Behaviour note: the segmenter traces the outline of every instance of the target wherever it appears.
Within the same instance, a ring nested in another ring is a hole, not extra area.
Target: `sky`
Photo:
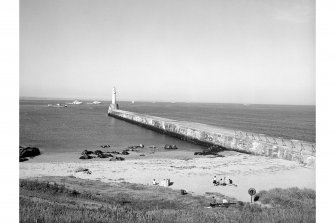
[[[315,85],[315,0],[308,0],[173,0],[20,0],[20,97],[40,97],[86,99],[111,99],[113,86],[116,86],[118,100],[192,102],[267,104],[298,104],[315,105],[316,94]]]

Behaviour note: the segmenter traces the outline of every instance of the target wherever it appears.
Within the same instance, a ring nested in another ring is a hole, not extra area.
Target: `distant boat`
[[[133,104],[136,102],[134,101],[130,102]]]
[[[95,101],[91,102],[86,103],[88,104],[101,104],[103,102],[98,101]]]
[[[84,103],[77,100],[74,101],[70,103],[66,103],[68,104],[72,104],[77,105]]]
[[[63,108],[68,106],[66,105],[58,104],[52,105],[54,104],[48,104],[48,107]]]

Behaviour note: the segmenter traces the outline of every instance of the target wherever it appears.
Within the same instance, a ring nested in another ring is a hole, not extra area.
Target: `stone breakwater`
[[[297,161],[303,164],[312,165],[315,163],[315,145],[308,142],[271,137],[263,134],[258,134],[250,132],[245,132],[202,124],[198,123],[181,121],[174,120],[126,111],[115,109],[115,106],[111,105],[108,110],[108,115],[115,118],[119,119],[165,134],[205,146],[217,145],[227,149],[252,154],[284,159],[288,160]]]

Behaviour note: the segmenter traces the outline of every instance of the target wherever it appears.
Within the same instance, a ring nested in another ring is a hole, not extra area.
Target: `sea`
[[[196,151],[203,149],[203,147],[173,138],[108,116],[107,112],[110,101],[102,101],[102,104],[94,105],[84,103],[80,105],[70,105],[66,108],[56,108],[46,106],[50,104],[64,103],[71,101],[57,100],[20,100],[20,109],[19,113],[20,127],[19,142],[21,146],[36,146],[46,153],[80,152],[85,149],[96,150],[102,145],[109,145],[116,150],[124,149],[130,146],[142,144],[149,146],[161,147],[166,144],[177,145],[180,149]],[[316,106],[280,105],[269,105],[209,103],[181,103],[159,102],[121,102],[119,102],[119,109],[179,120],[196,122],[242,131],[252,132],[272,136],[305,141],[315,143],[316,121]]]

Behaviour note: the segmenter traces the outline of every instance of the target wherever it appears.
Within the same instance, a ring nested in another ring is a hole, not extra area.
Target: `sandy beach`
[[[266,190],[277,187],[282,188],[294,187],[315,189],[315,167],[310,167],[304,166],[296,162],[259,156],[255,156],[228,151],[219,153],[225,157],[203,156],[194,156],[193,152],[187,151],[167,151],[156,149],[145,149],[140,151],[133,151],[127,156],[125,161],[109,161],[109,159],[78,160],[80,153],[43,154],[26,162],[20,163],[20,178],[26,178],[48,176],[72,176],[83,179],[99,180],[103,182],[121,182],[123,181],[148,185],[155,179],[159,182],[164,179],[170,179],[173,183],[170,187],[174,189],[184,189],[191,193],[198,195],[202,195],[208,192],[217,192],[237,199],[243,201],[249,201],[250,197],[247,192],[250,187],[254,187],[257,191]],[[215,175],[219,179],[226,177],[227,180],[231,178],[236,186],[213,186],[212,179]],[[93,173],[89,174],[74,171],[79,167],[87,168]]]

